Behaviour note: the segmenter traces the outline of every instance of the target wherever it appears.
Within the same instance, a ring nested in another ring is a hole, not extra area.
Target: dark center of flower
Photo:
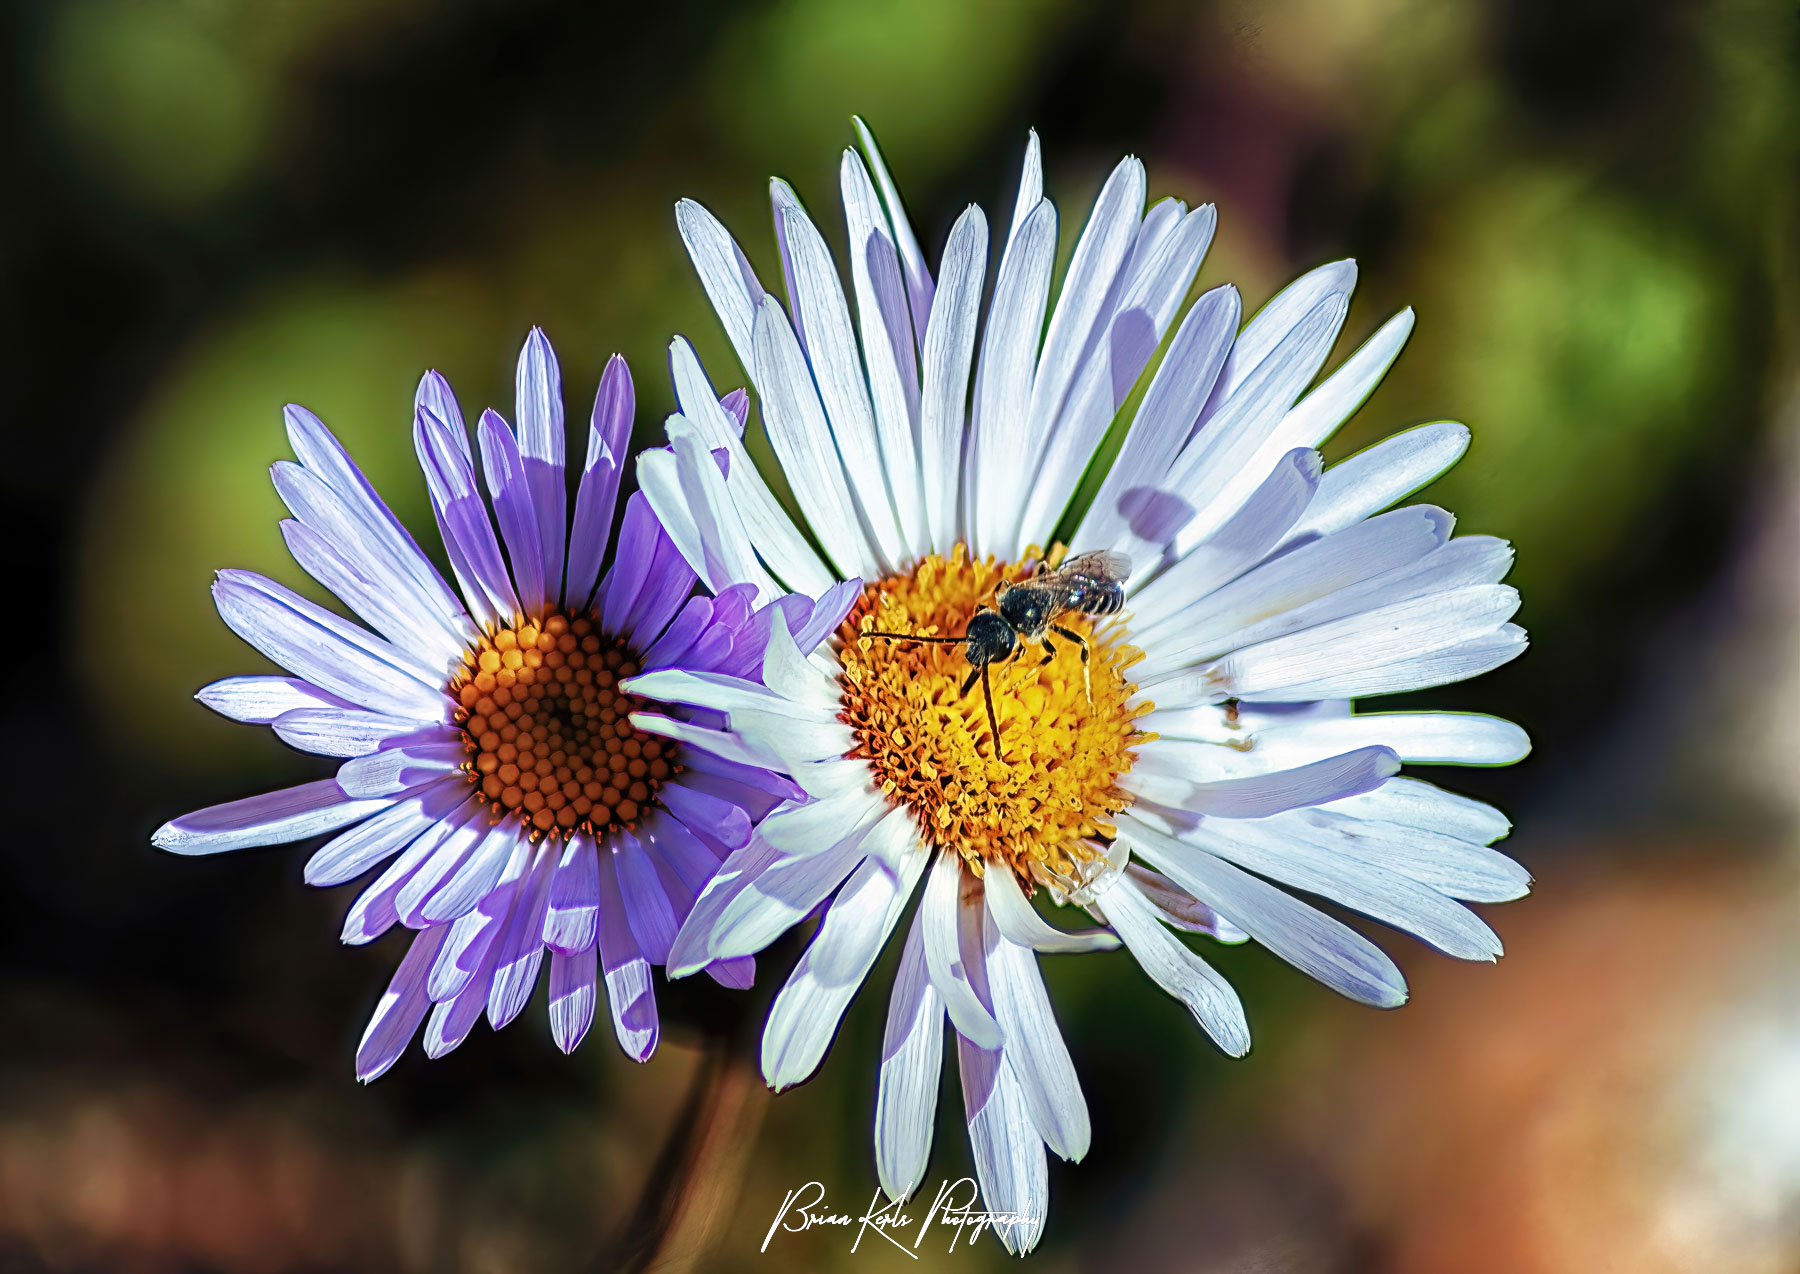
[[[457,715],[471,759],[463,767],[498,817],[516,811],[535,832],[565,836],[579,829],[594,832],[634,825],[654,802],[660,785],[674,772],[674,742],[635,730],[628,716],[646,704],[618,689],[619,681],[640,672],[641,661],[623,642],[600,632],[590,618],[552,613],[540,620],[527,620],[484,637],[469,650],[449,689],[460,705]]]

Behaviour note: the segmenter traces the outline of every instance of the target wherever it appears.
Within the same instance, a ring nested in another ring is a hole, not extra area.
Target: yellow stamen
[[[1132,747],[1143,738],[1133,723],[1150,705],[1132,706],[1124,671],[1142,657],[1114,623],[1097,630],[1088,618],[1071,614],[1057,620],[1091,643],[1091,703],[1077,646],[1052,635],[1058,654],[1046,664],[1041,646],[1029,646],[1012,662],[990,666],[994,706],[1004,736],[996,749],[978,681],[965,696],[959,689],[972,670],[961,645],[927,645],[867,636],[869,630],[935,636],[958,636],[1001,581],[1016,582],[1030,574],[1030,565],[972,562],[960,544],[948,559],[933,554],[908,573],[870,585],[839,631],[846,721],[856,732],[859,754],[870,761],[880,787],[911,808],[928,843],[955,849],[978,875],[992,864],[1011,869],[1028,891],[1038,883],[1078,881],[1101,856],[1118,812],[1130,804],[1116,780],[1132,766]]]
[[[590,619],[552,612],[541,620],[527,619],[483,638],[468,651],[448,690],[460,705],[457,715],[471,759],[463,768],[497,817],[517,811],[533,833],[565,837],[577,830],[595,832],[635,825],[673,771],[674,743],[631,727],[628,716],[644,704],[619,690],[617,682],[640,671],[639,661],[622,643],[600,632]]]

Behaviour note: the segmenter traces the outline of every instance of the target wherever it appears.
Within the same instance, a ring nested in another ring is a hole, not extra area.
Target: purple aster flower
[[[552,1037],[569,1052],[590,1028],[602,980],[621,1047],[640,1062],[655,1050],[658,1022],[651,979],[700,890],[770,808],[802,793],[787,780],[694,746],[724,723],[716,714],[661,705],[621,690],[623,679],[657,669],[756,677],[775,612],[808,649],[839,625],[860,590],[855,583],[758,607],[750,585],[695,595],[696,577],[641,494],[627,499],[616,544],[610,536],[635,399],[627,364],[615,355],[602,375],[570,511],[560,373],[548,339],[534,328],[517,365],[517,431],[492,409],[476,425],[489,512],[458,402],[437,372],[423,377],[415,400],[414,441],[457,590],[453,591],[333,436],[310,411],[289,405],[285,424],[297,461],[276,462],[272,481],[293,516],[281,528],[297,562],[370,626],[366,629],[251,571],[221,570],[212,591],[221,616],[234,632],[294,675],[229,677],[196,696],[225,717],[269,726],[293,748],[344,759],[335,776],[201,810],[166,823],[152,838],[165,851],[200,855],[335,833],[305,865],[308,884],[336,886],[387,864],[349,909],[342,940],[366,944],[398,924],[416,932],[357,1049],[357,1075],[366,1082],[388,1070],[426,1019],[425,1050],[435,1058],[458,1046],[484,1012],[495,1029],[514,1019],[528,1001],[548,949]],[[754,963],[730,958],[706,966],[721,984],[748,987]],[[742,427],[747,404],[739,392],[720,404]]]

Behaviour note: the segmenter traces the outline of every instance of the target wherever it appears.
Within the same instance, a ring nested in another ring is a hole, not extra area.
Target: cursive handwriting
[[[759,1249],[766,1254],[777,1233],[800,1233],[818,1226],[855,1227],[851,1251],[858,1252],[865,1238],[879,1239],[916,1260],[918,1252],[935,1224],[948,1238],[948,1251],[954,1252],[960,1241],[965,1247],[973,1245],[986,1229],[1011,1234],[1015,1226],[1022,1230],[1038,1223],[1037,1214],[1020,1212],[993,1212],[978,1210],[979,1192],[973,1177],[941,1182],[931,1205],[918,1220],[909,1245],[904,1237],[916,1225],[912,1216],[904,1210],[905,1200],[887,1200],[878,1188],[860,1215],[836,1212],[826,1201],[824,1185],[816,1180],[786,1192]]]

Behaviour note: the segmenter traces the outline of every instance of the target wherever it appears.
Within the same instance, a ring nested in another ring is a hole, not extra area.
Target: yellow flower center
[[[929,844],[955,849],[977,874],[996,864],[1012,869],[1028,892],[1037,884],[1078,885],[1114,834],[1113,820],[1131,799],[1117,787],[1117,778],[1130,769],[1139,734],[1133,722],[1150,706],[1128,704],[1134,689],[1123,674],[1142,654],[1124,642],[1122,626],[1068,613],[1055,621],[1088,639],[1090,700],[1077,644],[1051,634],[1056,654],[1020,640],[1010,661],[989,665],[993,704],[1003,737],[996,748],[979,682],[960,692],[973,670],[962,645],[922,644],[868,636],[870,631],[953,637],[965,633],[970,617],[994,600],[996,584],[1028,578],[1029,565],[971,561],[960,544],[948,559],[930,555],[911,572],[871,584],[839,630],[846,721],[857,733],[857,754],[870,762],[884,791],[912,809]]]
[[[598,631],[590,618],[551,613],[540,621],[527,619],[483,638],[468,652],[449,689],[460,705],[456,716],[472,759],[463,767],[498,817],[516,810],[535,833],[559,835],[632,826],[654,802],[658,789],[674,771],[674,743],[632,728],[628,716],[645,703],[617,689],[619,681],[640,671],[640,662],[624,644]]]

